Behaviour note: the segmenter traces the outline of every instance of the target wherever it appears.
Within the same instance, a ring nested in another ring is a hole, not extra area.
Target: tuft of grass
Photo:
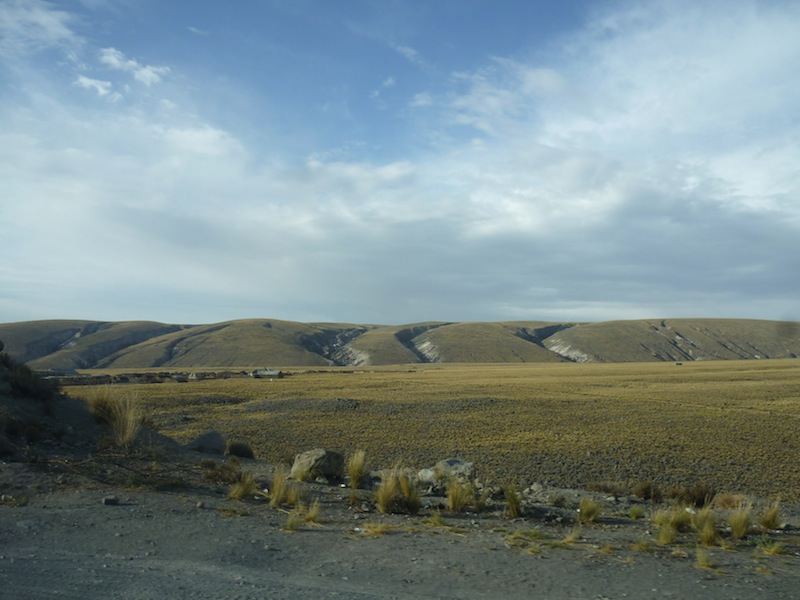
[[[448,510],[453,513],[461,513],[467,510],[474,498],[474,493],[472,487],[467,483],[456,477],[452,477],[448,480],[447,487],[447,502]]]
[[[519,493],[515,484],[509,482],[503,489],[506,502],[506,509],[510,518],[519,518],[522,514],[522,498],[520,493]]]
[[[227,455],[250,459],[254,459],[255,457],[253,450],[247,443],[239,441],[229,442],[226,451]]]
[[[367,469],[366,452],[362,448],[353,452],[347,459],[345,467],[350,487],[353,491],[359,488],[364,484],[367,473]]]
[[[730,526],[733,539],[739,540],[747,536],[752,527],[752,504],[748,502],[731,513],[728,518],[728,525]]]
[[[663,499],[663,491],[650,480],[646,480],[638,483],[631,487],[630,492],[631,494],[644,500],[650,500],[655,504],[660,503]]]
[[[288,471],[283,468],[279,468],[274,471],[272,484],[269,495],[270,497],[270,505],[274,508],[279,508],[286,504],[291,505],[296,504],[297,498],[292,497],[296,488],[288,478]]]
[[[310,524],[319,524],[321,517],[321,505],[318,498],[315,498],[312,502],[308,508],[303,511],[303,518],[305,523]]]
[[[580,527],[576,526],[563,538],[559,540],[552,543],[553,546],[564,547],[569,547],[573,545],[579,541],[581,537],[581,531]]]
[[[241,464],[237,457],[230,457],[227,461],[218,464],[214,459],[205,459],[199,464],[204,471],[203,477],[207,481],[214,483],[220,483],[232,485],[241,477]]]
[[[638,520],[642,519],[646,516],[646,512],[643,506],[637,504],[633,504],[629,510],[628,515],[631,519]]]
[[[733,510],[739,508],[747,503],[747,499],[745,495],[727,492],[716,495],[713,501],[713,504],[716,508],[724,510]]]
[[[389,533],[393,529],[390,525],[383,523],[367,522],[362,525],[361,529],[362,529],[361,533],[365,536],[370,537],[375,537],[385,535]]]
[[[303,514],[300,512],[295,510],[288,515],[287,520],[282,529],[288,532],[293,532],[298,531],[302,529],[305,522]]]
[[[765,530],[774,530],[779,528],[781,524],[780,517],[780,501],[776,501],[759,516],[758,521],[759,525]]]
[[[121,448],[129,448],[135,440],[143,422],[143,417],[138,405],[138,397],[132,393],[121,393],[109,386],[102,386],[92,391],[87,400],[89,411],[96,421],[110,425],[114,433],[114,443]]]
[[[774,541],[768,540],[764,542],[759,544],[758,548],[761,553],[766,556],[774,556],[783,554],[786,548],[785,544],[779,541]]]
[[[710,507],[705,507],[697,512],[693,517],[692,524],[697,533],[697,538],[699,543],[704,546],[712,546],[716,544],[718,537],[718,532],[716,524],[716,516]]]
[[[631,545],[631,549],[640,552],[653,552],[655,549],[653,542],[647,538],[643,538],[636,542]]]
[[[379,511],[384,514],[406,512],[413,514],[418,513],[422,506],[422,500],[415,481],[398,465],[385,473],[380,485],[375,492],[375,500]]]
[[[695,566],[700,569],[709,570],[713,569],[715,565],[714,566],[711,553],[703,548],[699,547],[696,549],[695,560]]]
[[[714,489],[707,483],[698,482],[692,486],[673,488],[668,492],[668,496],[685,505],[701,508],[712,502],[716,495]]]
[[[678,532],[690,524],[692,515],[681,507],[677,507],[670,509],[662,509],[653,513],[652,521],[658,528],[657,542],[662,545],[668,545],[674,543],[676,537]]]
[[[227,497],[232,500],[242,500],[255,495],[259,492],[258,487],[252,474],[248,472],[241,472],[237,480],[232,485]]]
[[[581,498],[578,510],[578,521],[583,524],[590,524],[595,522],[600,516],[600,507],[598,503],[586,496]]]

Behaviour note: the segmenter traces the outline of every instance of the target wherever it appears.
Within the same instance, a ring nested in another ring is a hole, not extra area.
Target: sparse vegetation
[[[245,442],[237,441],[229,443],[226,450],[226,454],[230,456],[235,456],[241,458],[252,459],[256,458],[250,445]]]
[[[87,398],[88,405],[90,414],[99,422],[110,425],[113,429],[115,444],[122,448],[129,448],[135,440],[143,423],[143,417],[138,396],[134,390],[114,388],[110,386],[101,386],[93,389]]]
[[[601,512],[600,505],[588,496],[585,496],[581,498],[578,510],[578,521],[583,524],[590,524],[595,522],[599,517]]]
[[[730,527],[733,539],[738,540],[745,537],[749,534],[752,527],[752,504],[748,503],[735,510],[729,515],[727,520]]]
[[[697,533],[698,543],[704,546],[712,546],[716,544],[718,537],[718,533],[716,521],[716,516],[711,507],[707,507],[698,510],[692,519],[692,524]]]
[[[475,496],[474,490],[470,484],[457,477],[451,477],[447,483],[447,506],[449,511],[453,513],[460,513],[465,511],[471,504],[474,500]]]
[[[780,515],[780,501],[776,501],[766,509],[758,518],[758,522],[761,527],[766,530],[774,530],[779,528],[781,524]]]
[[[503,490],[506,502],[506,508],[509,518],[519,518],[522,514],[522,498],[516,486],[513,482],[509,482],[504,486]]]
[[[375,499],[378,510],[382,513],[404,513],[417,514],[422,506],[421,497],[414,478],[398,465],[384,473],[381,483],[375,493]]]
[[[643,519],[646,515],[646,511],[644,507],[639,504],[635,504],[630,507],[628,512],[628,516],[632,519],[637,520]]]
[[[242,500],[249,497],[253,497],[259,490],[254,478],[252,474],[248,472],[242,472],[237,479],[232,485],[227,498],[234,500]]]
[[[364,484],[367,474],[366,452],[362,449],[358,449],[348,456],[345,467],[350,488],[351,488],[351,503],[355,502],[355,490],[359,489]]]
[[[499,469],[494,474],[499,481],[528,479],[534,459],[539,478],[572,487],[614,476],[614,466],[625,460],[631,480],[646,481],[662,468],[663,448],[678,446],[672,457],[671,481],[657,480],[663,488],[698,477],[694,459],[703,455],[702,481],[713,491],[740,481],[744,464],[786,465],[795,460],[790,446],[779,442],[796,435],[789,415],[797,413],[796,403],[789,399],[772,402],[769,412],[758,410],[760,397],[782,398],[800,373],[798,361],[695,362],[679,370],[661,364],[609,365],[542,365],[421,365],[412,372],[406,368],[332,369],[292,373],[275,386],[249,377],[154,385],[129,383],[125,388],[138,393],[143,408],[160,432],[188,442],[222,422],[237,422],[237,438],[249,440],[258,458],[278,464],[301,448],[326,447],[362,448],[372,464],[389,465],[401,459],[417,465],[434,464],[454,448],[473,448],[469,459],[482,464],[488,452]],[[766,468],[747,475],[749,490],[762,496],[778,495],[790,501],[800,500],[800,480],[787,482],[780,468]],[[548,448],[547,452],[522,453],[509,451],[530,443],[531,432],[536,432],[537,448]],[[624,423],[624,427],[596,427],[578,416],[597,413],[591,423]],[[435,417],[456,411],[459,427],[444,426],[447,421]],[[68,387],[69,395],[83,397],[92,391],[87,387]],[[236,403],[202,403],[201,398],[236,398]],[[501,430],[507,443],[486,449]],[[334,410],[344,399],[358,410]],[[402,410],[402,426],[386,417]],[[734,442],[743,436],[759,441],[745,446]],[[175,422],[174,415],[177,410],[188,419]],[[559,422],[558,436],[547,423]],[[409,440],[424,440],[424,444],[408,444]],[[704,435],[710,428],[719,435]],[[708,489],[699,496],[705,501]]]

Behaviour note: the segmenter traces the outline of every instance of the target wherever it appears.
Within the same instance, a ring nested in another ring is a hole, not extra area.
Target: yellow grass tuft
[[[353,452],[348,458],[346,464],[346,470],[350,487],[354,490],[360,488],[366,479],[367,471],[366,452],[362,448]]]
[[[718,532],[716,524],[716,516],[709,506],[698,511],[693,517],[692,524],[697,533],[697,538],[699,543],[704,546],[712,546],[716,544],[718,537]]]
[[[509,482],[503,489],[506,502],[506,507],[507,513],[510,518],[519,518],[522,514],[522,498],[520,493],[518,492],[515,484]]]
[[[758,522],[761,527],[766,530],[774,530],[779,528],[781,524],[780,515],[780,501],[776,501],[758,517]]]
[[[227,497],[232,500],[242,500],[248,497],[252,497],[259,492],[256,482],[252,474],[248,472],[241,472],[238,479],[233,483]]]
[[[131,446],[136,438],[143,422],[143,417],[139,407],[138,397],[135,392],[121,392],[109,386],[102,386],[92,390],[87,399],[90,414],[99,422],[105,423],[111,426],[114,432],[114,442],[118,447],[127,448]]]
[[[453,513],[460,513],[465,511],[473,501],[475,496],[472,486],[457,477],[452,477],[448,480],[447,487],[447,502],[448,510]]]
[[[730,526],[733,539],[738,540],[747,536],[752,527],[752,504],[748,502],[731,513],[728,518],[728,525]]]
[[[600,507],[598,503],[586,496],[581,498],[578,510],[578,521],[583,524],[590,524],[595,522],[600,516]]]

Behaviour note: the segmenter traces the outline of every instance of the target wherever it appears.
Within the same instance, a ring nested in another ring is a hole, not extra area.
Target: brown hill
[[[206,325],[173,325],[148,322],[40,321],[0,324],[0,338],[11,356],[37,369],[247,367],[266,366],[346,366],[454,362],[489,363],[575,361],[613,362],[783,358],[800,357],[800,323],[727,319],[634,320],[593,323],[501,322],[433,322],[396,326],[293,322],[277,320],[249,319]]]

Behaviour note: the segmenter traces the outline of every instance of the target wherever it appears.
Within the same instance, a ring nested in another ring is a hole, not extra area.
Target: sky
[[[0,0],[0,323],[43,319],[150,320],[172,323],[211,323],[243,318],[395,324],[429,321],[592,321],[653,318],[704,317],[800,320],[800,1],[726,0],[563,1],[537,0],[238,0],[227,2],[184,0]]]

